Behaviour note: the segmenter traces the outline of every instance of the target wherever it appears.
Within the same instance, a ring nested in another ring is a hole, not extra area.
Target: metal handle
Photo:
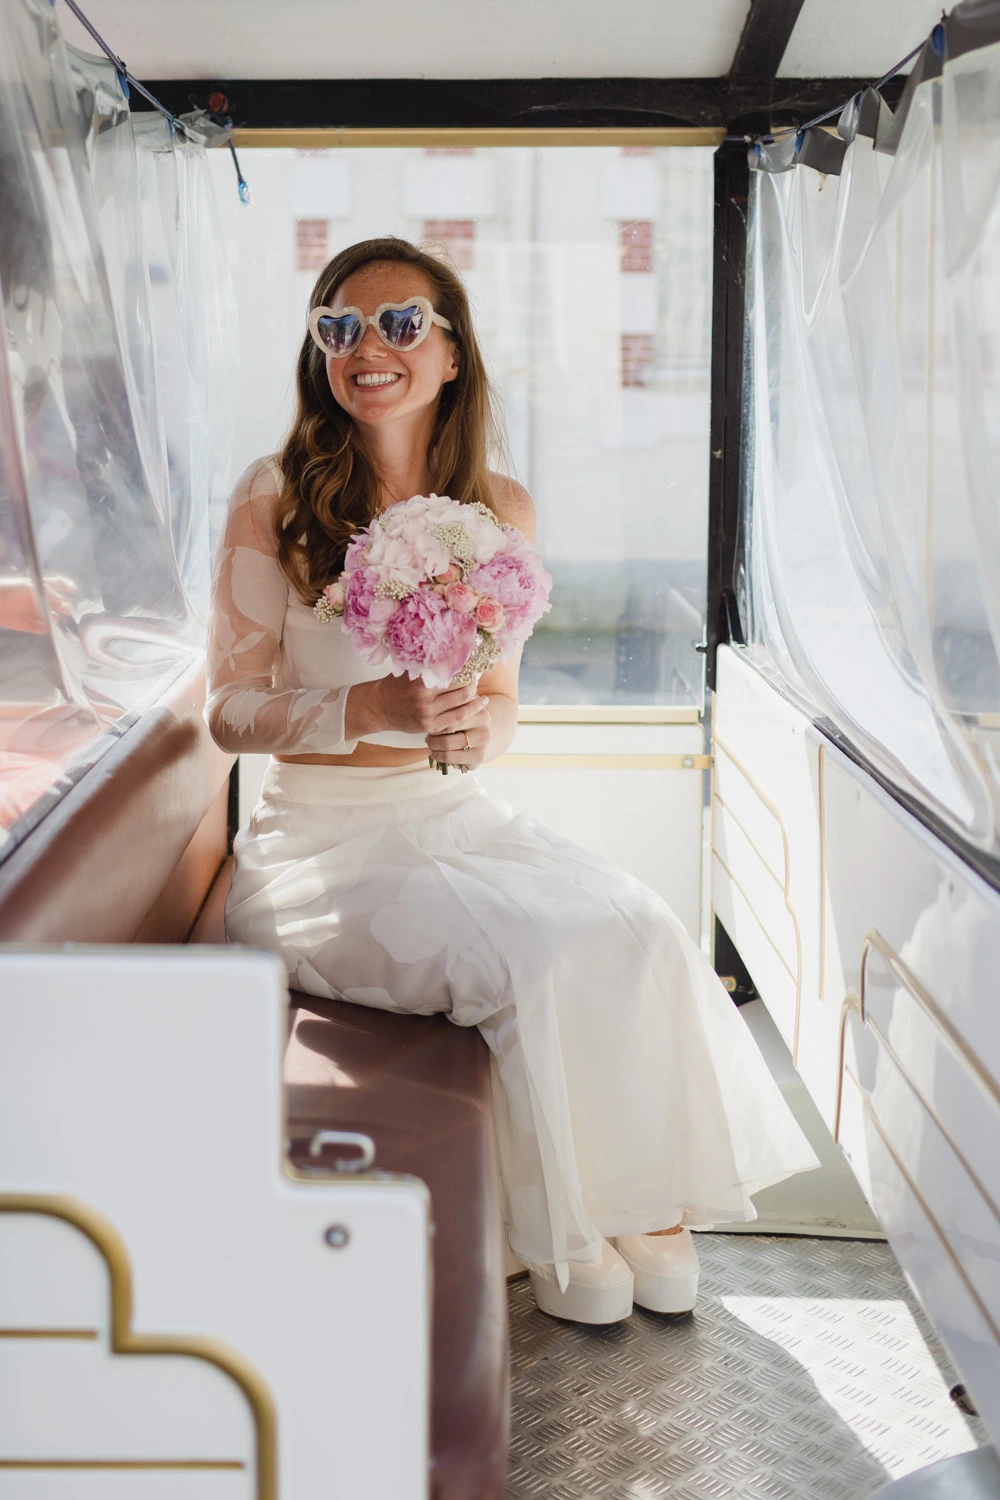
[[[375,1142],[367,1135],[362,1133],[328,1130],[321,1130],[314,1135],[310,1141],[308,1150],[310,1157],[319,1157],[325,1145],[353,1146],[358,1148],[361,1154],[356,1157],[334,1160],[333,1165],[334,1170],[346,1172],[361,1172],[367,1170],[374,1164],[376,1153]]]

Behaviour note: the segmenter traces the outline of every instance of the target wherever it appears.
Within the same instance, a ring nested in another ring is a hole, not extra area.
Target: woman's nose
[[[384,357],[387,352],[386,347],[378,335],[374,324],[368,324],[365,329],[361,340],[358,346],[358,352],[363,351],[369,355],[376,353]]]

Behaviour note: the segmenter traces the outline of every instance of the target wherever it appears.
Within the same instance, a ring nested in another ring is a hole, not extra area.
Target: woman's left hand
[[[468,727],[436,735],[428,735],[426,739],[429,755],[435,762],[473,769],[483,764],[487,757],[491,735],[491,715],[488,704],[475,715]]]

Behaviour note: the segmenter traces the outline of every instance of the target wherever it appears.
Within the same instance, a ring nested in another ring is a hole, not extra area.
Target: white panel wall
[[[820,734],[730,647],[719,652],[712,883],[714,904],[785,1037],[798,1035],[798,1069],[844,1151],[907,1272],[957,1362],[994,1437],[1000,1434],[1000,1051],[995,995],[1000,963],[1000,895]],[[797,946],[798,976],[793,984],[791,959]]]

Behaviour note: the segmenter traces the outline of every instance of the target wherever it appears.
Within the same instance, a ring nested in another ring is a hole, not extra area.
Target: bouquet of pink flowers
[[[430,689],[473,683],[481,674],[524,644],[538,619],[550,608],[548,598],[552,582],[534,548],[515,527],[503,525],[485,505],[460,503],[434,494],[396,503],[350,540],[341,577],[324,589],[313,609],[325,621],[341,618],[358,651],[372,665],[388,660],[395,676],[420,677]]]

